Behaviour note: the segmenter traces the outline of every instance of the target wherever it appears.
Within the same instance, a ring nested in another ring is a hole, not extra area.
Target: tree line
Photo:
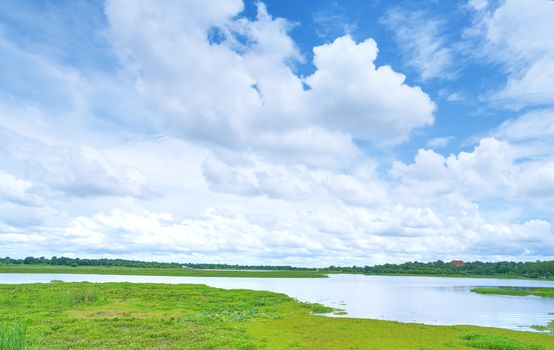
[[[11,257],[0,258],[0,263],[7,264],[45,265],[79,266],[110,266],[125,267],[148,268],[180,268],[183,264],[175,263],[149,262],[132,260],[118,259],[109,259],[105,258],[99,259],[87,259],[63,257],[58,257],[54,256],[50,258],[40,257],[32,257],[31,256],[21,259],[9,258]]]
[[[432,262],[409,262],[401,264],[386,264],[370,266],[354,266],[350,267],[338,266],[331,266],[323,268],[309,268],[284,265],[279,266],[271,265],[248,265],[208,263],[147,262],[143,261],[119,259],[85,259],[54,256],[50,258],[40,257],[28,257],[21,259],[6,257],[0,259],[0,264],[54,265],[73,266],[110,266],[144,268],[182,268],[205,269],[238,270],[315,270],[333,272],[372,274],[376,275],[385,274],[427,275],[480,276],[492,276],[538,278],[554,278],[554,261],[516,262],[507,261],[499,262],[483,262],[477,261],[464,263],[463,266],[456,267],[450,263],[439,260]]]
[[[523,277],[528,278],[547,278],[554,277],[554,261],[516,262],[509,261],[495,262],[483,262],[477,261],[464,263],[463,266],[456,267],[450,263],[439,260],[432,262],[409,262],[401,264],[385,264],[381,265],[357,267],[342,267],[330,266],[328,270],[347,273],[352,272],[368,274],[395,274],[428,275],[481,276]]]
[[[108,266],[123,267],[146,268],[181,268],[204,269],[241,270],[316,270],[313,268],[309,268],[289,266],[261,265],[249,265],[205,263],[148,262],[144,261],[119,259],[110,259],[106,258],[98,259],[89,259],[62,257],[58,257],[54,256],[50,258],[42,257],[34,257],[30,256],[28,257],[19,259],[10,257],[0,258],[0,264],[14,264],[37,265],[50,265],[73,266]]]

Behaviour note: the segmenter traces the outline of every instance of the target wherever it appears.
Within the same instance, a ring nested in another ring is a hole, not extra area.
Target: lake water
[[[316,302],[329,306],[343,309],[348,313],[345,317],[369,318],[440,325],[455,325],[459,324],[495,327],[518,330],[532,330],[531,325],[546,325],[554,316],[549,314],[554,312],[554,298],[526,297],[491,295],[482,295],[470,292],[471,288],[480,287],[515,286],[524,287],[554,287],[554,281],[420,277],[345,275],[330,275],[330,278],[245,278],[199,277],[139,276],[68,274],[0,274],[0,284],[47,282],[55,279],[64,281],[160,283],[176,284],[181,283],[201,284],[228,289],[244,289],[263,290],[284,293],[301,301]]]

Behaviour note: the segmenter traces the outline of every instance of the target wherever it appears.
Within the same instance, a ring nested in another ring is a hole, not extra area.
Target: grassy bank
[[[216,277],[245,277],[268,278],[324,278],[328,276],[321,272],[310,270],[272,270],[264,271],[242,270],[216,270],[198,269],[176,268],[145,268],[94,266],[78,266],[74,267],[70,266],[42,265],[8,264],[0,264],[0,273],[49,273],[72,274],[94,274],[117,275],[137,275],[160,276]]]
[[[554,349],[554,337],[543,334],[466,326],[431,326],[362,319],[332,318],[311,314],[331,310],[320,305],[300,303],[282,294],[243,290],[223,290],[200,285],[178,285],[111,283],[103,284],[81,283],[50,283],[52,284],[0,285],[0,335],[9,341],[14,335],[25,341],[27,349],[327,349],[410,349],[418,350],[445,349],[538,350]],[[22,348],[14,347],[7,350]]]
[[[528,280],[541,280],[550,281],[554,280],[554,277],[544,278],[532,278],[519,275],[502,274],[488,275],[482,275],[460,274],[435,274],[427,273],[429,274],[407,273],[358,273],[360,274],[372,276],[389,276],[412,277],[424,277],[465,278],[490,279],[505,279]],[[348,272],[327,272],[334,274],[342,273],[346,274]]]
[[[547,297],[554,298],[554,288],[524,288],[516,287],[518,288],[506,287],[499,287],[497,288],[478,288],[472,289],[472,292],[483,294],[509,295],[516,296],[528,296],[530,295],[542,297]]]

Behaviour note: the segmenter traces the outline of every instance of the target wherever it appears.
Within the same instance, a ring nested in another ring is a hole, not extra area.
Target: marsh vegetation
[[[283,294],[248,290],[225,290],[199,285],[178,285],[111,283],[67,283],[12,285],[0,285],[0,322],[5,339],[23,339],[28,348],[47,349],[279,349],[429,349],[545,350],[554,348],[554,337],[544,334],[465,326],[435,326],[364,319],[323,317],[316,314],[333,310],[320,305],[299,302]],[[23,349],[15,347],[5,349]]]
[[[27,348],[26,339],[26,332],[24,327],[18,322],[13,323],[0,324],[0,350],[23,350]]]
[[[313,270],[234,270],[196,269],[177,267],[160,267],[156,268],[140,267],[114,266],[81,266],[36,264],[0,264],[0,273],[32,273],[55,274],[90,274],[113,275],[132,275],[155,276],[172,276],[195,277],[244,277],[267,278],[324,278],[328,276],[324,272]]]
[[[507,295],[516,296],[530,296],[530,295],[542,297],[554,298],[554,288],[544,288],[522,287],[499,287],[495,288],[476,288],[472,289],[473,292],[481,294]]]

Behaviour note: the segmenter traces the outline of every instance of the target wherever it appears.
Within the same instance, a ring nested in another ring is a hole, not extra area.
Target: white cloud
[[[303,80],[292,72],[289,64],[303,59],[288,33],[291,26],[285,19],[271,17],[262,4],[258,4],[258,15],[254,21],[240,17],[241,6],[227,6],[215,16],[199,20],[193,17],[196,12],[196,3],[174,3],[174,8],[161,10],[150,4],[135,3],[132,12],[127,11],[124,3],[115,1],[108,4],[107,13],[113,37],[122,53],[135,69],[129,72],[137,82],[136,89],[175,129],[179,136],[232,149],[250,149],[281,161],[286,159],[281,154],[295,154],[286,160],[320,165],[339,161],[337,154],[355,155],[356,149],[351,142],[352,137],[381,142],[395,143],[407,140],[414,129],[431,125],[433,121],[434,104],[420,88],[404,84],[405,77],[387,66],[377,67],[373,63],[377,55],[376,43],[370,39],[358,44],[346,35],[331,43],[314,48],[314,62],[318,71]],[[210,42],[207,32],[216,28],[223,37],[219,43]],[[304,91],[303,83],[309,85],[310,90]],[[215,2],[207,7],[219,7]],[[306,136],[313,142],[306,143]]]
[[[303,129],[299,129],[288,132],[283,132],[276,130],[263,133],[259,135],[252,143],[258,145],[260,149],[265,150],[269,153],[271,158],[283,163],[291,163],[302,164],[316,168],[347,167],[355,163],[361,156],[361,152],[353,143],[350,135],[345,133],[328,131],[324,129],[311,127]]]
[[[518,152],[521,158],[526,158],[529,166],[535,168],[545,166],[554,161],[554,111],[550,109],[540,109],[525,113],[515,118],[506,120],[491,133],[495,137],[506,140],[517,146]]]
[[[294,205],[295,211],[290,211],[275,220],[273,215],[258,213],[254,215],[235,209],[208,209],[199,217],[177,220],[170,213],[115,209],[90,216],[80,216],[55,229],[31,231],[24,235],[16,232],[0,234],[10,240],[12,245],[25,245],[31,251],[54,240],[58,243],[51,248],[53,253],[61,255],[84,254],[108,255],[119,254],[142,258],[155,256],[157,260],[202,261],[217,254],[217,261],[245,263],[288,263],[307,266],[338,263],[376,263],[434,257],[448,258],[455,252],[457,256],[509,255],[522,257],[549,256],[553,247],[551,224],[543,220],[529,220],[517,225],[486,221],[478,212],[455,211],[450,214],[440,213],[431,208],[421,208],[398,205],[388,206],[374,210],[341,206],[320,205],[307,209],[302,205]]]
[[[444,27],[444,23],[440,20],[430,17],[430,14],[419,11],[412,11],[397,9],[391,9],[382,17],[381,21],[393,34],[399,46],[407,60],[407,65],[418,71],[421,79],[426,80],[435,78],[442,79],[451,79],[455,77],[454,65],[455,51],[448,45]]]
[[[512,141],[519,141],[542,140],[546,142],[554,142],[554,110],[550,109],[544,109],[529,112],[515,118],[507,120],[500,125],[495,132],[496,136]]]
[[[530,154],[527,148],[494,138],[481,139],[479,144],[470,152],[462,152],[445,157],[432,150],[420,149],[413,163],[408,165],[402,162],[395,162],[391,170],[391,175],[400,179],[403,185],[408,187],[410,193],[422,195],[429,194],[436,196],[448,195],[452,193],[457,193],[470,200],[501,199],[515,200],[524,202],[537,198],[550,201],[554,192],[554,183],[552,174],[552,161],[529,158]]]
[[[71,241],[72,245],[80,246],[85,245],[100,251],[106,251],[135,253],[147,250],[151,254],[175,254],[180,256],[180,260],[195,253],[208,254],[216,252],[226,257],[230,257],[238,253],[261,258],[282,254],[286,248],[292,255],[297,254],[302,255],[311,250],[320,250],[322,246],[305,235],[294,235],[283,228],[277,233],[249,221],[244,214],[229,212],[220,212],[212,208],[205,211],[201,218],[175,221],[170,213],[154,213],[146,211],[132,212],[115,209],[107,213],[101,213],[88,217],[79,217],[72,221],[63,234],[63,239]]]
[[[554,16],[554,6],[551,1],[536,0],[525,2],[514,0],[502,1],[497,7],[487,6],[474,6],[477,18],[474,26],[467,31],[467,36],[481,38],[483,47],[480,53],[490,59],[503,65],[508,75],[505,86],[495,94],[495,98],[501,100],[504,104],[508,103],[513,107],[520,108],[528,105],[553,104],[554,98],[550,84],[554,76],[554,46],[550,43],[554,42],[554,26],[551,21]]]
[[[407,140],[412,130],[416,128],[431,125],[434,120],[433,113],[436,106],[419,87],[412,87],[405,84],[405,76],[392,70],[389,66],[376,67],[374,64],[378,51],[376,42],[371,38],[357,44],[350,36],[343,36],[330,43],[314,48],[314,63],[317,69],[315,73],[304,80],[311,88],[307,93],[311,103],[313,114],[330,127],[349,133],[355,137],[389,143],[401,142]]]
[[[0,55],[3,59],[1,68],[2,76],[1,80],[3,87],[2,95],[13,96],[23,94],[37,103],[50,108],[58,113],[62,114],[64,110],[83,110],[85,102],[80,91],[87,90],[78,71],[72,68],[55,64],[48,59],[21,49],[4,37],[4,33],[0,31]],[[51,88],[51,84],[55,84],[56,88]]]
[[[471,8],[478,11],[486,9],[486,8],[489,4],[489,1],[487,0],[469,0],[468,3],[469,8]]]
[[[461,92],[455,92],[446,96],[446,100],[449,102],[459,102],[467,100],[468,97],[463,93]]]
[[[203,173],[210,186],[211,189],[217,192],[223,192],[244,195],[253,195],[258,194],[258,190],[253,178],[234,169],[220,160],[212,157],[206,160],[203,165]]]
[[[67,145],[52,145],[17,135],[10,135],[14,143],[6,149],[10,154],[9,158],[21,164],[26,177],[40,187],[42,194],[51,197],[58,191],[68,196],[117,196],[148,197],[154,195],[148,185],[145,177],[137,168],[121,166],[109,160],[100,149],[89,146],[82,145],[71,147]]]
[[[0,168],[0,200],[6,200],[18,204],[35,206],[40,203],[40,197],[34,193],[33,183],[29,181],[20,179],[9,173],[4,172]]]
[[[515,174],[519,172],[519,168],[515,163],[516,157],[513,150],[509,144],[492,138],[481,140],[478,146],[471,152],[461,152],[457,155],[452,155],[445,157],[431,150],[420,149],[413,164],[408,165],[396,161],[391,171],[392,175],[401,179],[406,185],[420,193],[431,193],[435,195],[446,194],[453,192],[457,192],[475,199],[492,196],[508,195],[510,189],[515,186]]]
[[[346,34],[349,35],[356,29],[357,23],[348,13],[346,9],[337,2],[333,2],[329,4],[325,4],[312,14],[312,20],[315,26],[315,32],[320,38],[327,39],[332,39]]]
[[[373,207],[378,205],[382,205],[388,202],[388,193],[386,185],[375,179],[369,179],[361,180],[349,175],[340,174],[327,177],[325,181],[326,188],[328,193],[338,198],[344,203],[348,205],[367,207]]]
[[[387,185],[381,181],[375,178],[375,174],[365,172],[362,176],[348,175],[328,170],[319,170],[300,165],[283,165],[273,164],[251,155],[247,160],[225,159],[210,157],[203,163],[203,170],[206,180],[213,191],[244,196],[266,196],[270,198],[299,201],[320,201],[341,202],[348,205],[370,207],[387,203]]]
[[[59,154],[64,150],[57,150],[57,157],[53,159],[45,159],[41,161],[33,161],[28,163],[27,170],[32,178],[41,178],[52,187],[62,191],[67,194],[79,196],[117,195],[140,197],[152,195],[149,190],[144,176],[138,169],[127,167],[120,167],[112,163],[98,150],[91,147],[80,147],[76,149],[69,150],[64,154]]]
[[[450,143],[454,137],[452,136],[447,136],[443,137],[439,137],[433,138],[428,141],[427,141],[426,145],[431,148],[439,148],[444,147]]]
[[[554,162],[533,164],[527,167],[523,170],[519,180],[519,190],[521,195],[525,196],[543,198],[554,198]]]

